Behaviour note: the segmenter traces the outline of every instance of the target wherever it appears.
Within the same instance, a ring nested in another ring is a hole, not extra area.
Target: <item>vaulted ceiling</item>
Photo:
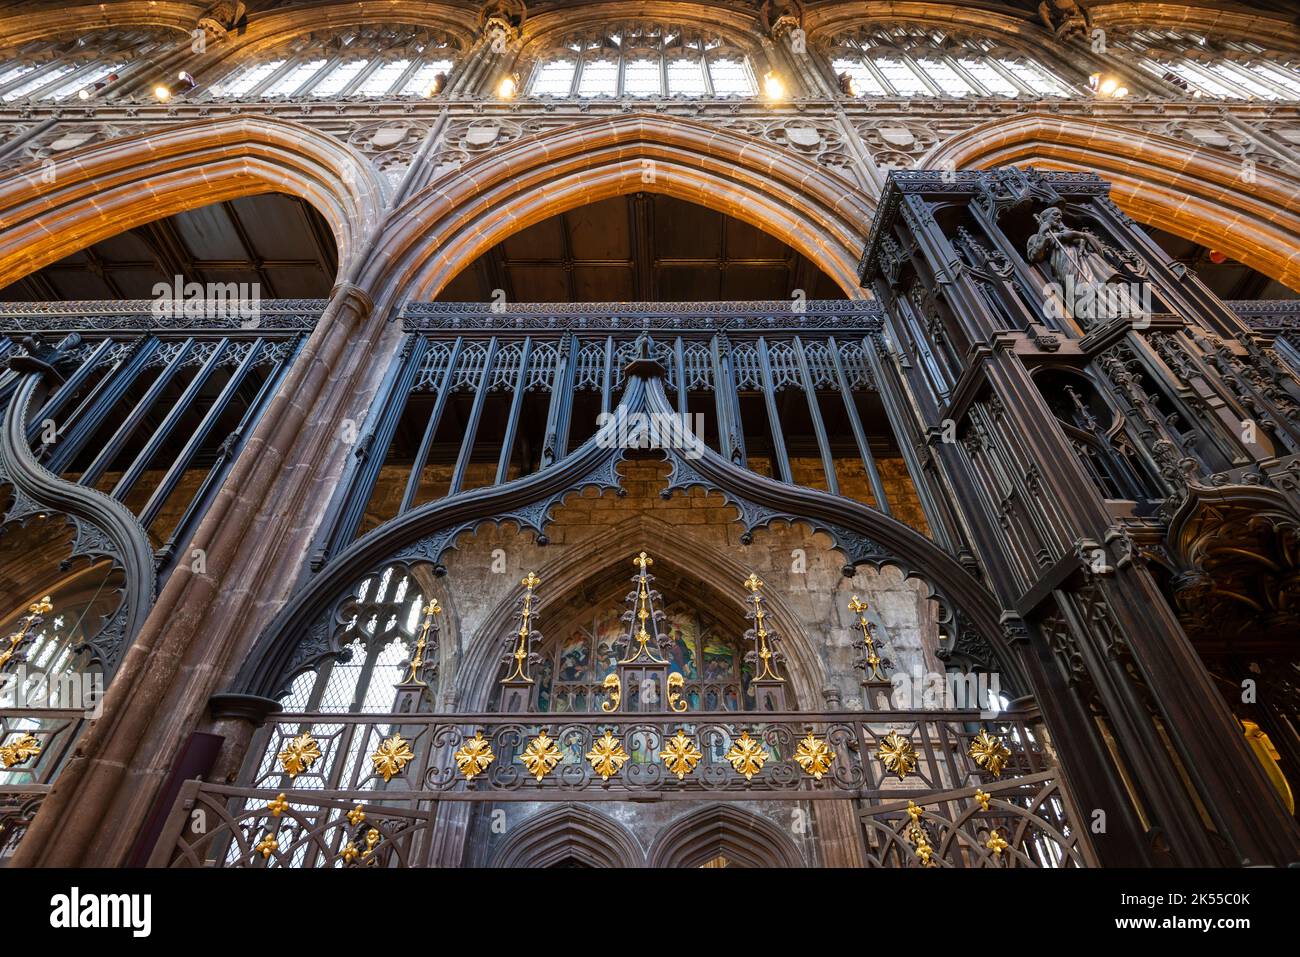
[[[491,301],[495,290],[502,290],[507,302],[682,301],[789,299],[801,288],[808,299],[845,297],[839,286],[799,252],[749,224],[701,206],[660,194],[636,193],[583,206],[529,227],[496,245],[459,274],[438,297],[444,301]]]

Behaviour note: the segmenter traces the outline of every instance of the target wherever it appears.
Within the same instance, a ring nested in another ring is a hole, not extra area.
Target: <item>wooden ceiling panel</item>
[[[437,298],[446,301],[482,301],[491,299],[493,288],[506,288],[509,301],[705,301],[722,299],[789,298],[799,288],[810,298],[844,298],[837,285],[806,258],[777,239],[745,223],[708,209],[665,195],[642,193],[605,200],[566,212],[504,240],[465,269]]]
[[[187,282],[239,282],[260,284],[260,295],[267,298],[325,298],[333,285],[338,263],[333,238],[323,218],[304,200],[280,194],[261,194],[203,207],[149,223],[92,245],[0,290],[0,301],[37,301],[89,299],[150,299],[157,283],[173,284],[177,275]]]

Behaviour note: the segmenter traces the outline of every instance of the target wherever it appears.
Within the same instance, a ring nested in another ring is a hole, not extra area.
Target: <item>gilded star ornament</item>
[[[607,782],[610,776],[617,773],[630,757],[623,747],[619,739],[615,737],[608,730],[594,740],[592,750],[588,751],[585,756],[590,761],[594,771]]]
[[[562,753],[552,738],[544,730],[531,740],[521,757],[522,761],[530,772],[536,779],[540,783],[545,776],[559,764],[562,757]]]
[[[495,755],[488,740],[484,739],[481,731],[477,731],[474,738],[467,740],[453,755],[459,770],[467,779],[472,781],[474,777],[485,771],[495,759]]]
[[[979,767],[985,769],[996,777],[1000,777],[1006,762],[1011,757],[1011,752],[1005,745],[1002,738],[996,737],[982,729],[972,740],[968,754]]]
[[[259,841],[254,849],[265,859],[269,858],[271,854],[279,848],[278,842],[272,835],[266,834]]]
[[[683,730],[679,729],[666,743],[659,756],[669,771],[681,780],[694,769],[703,756],[697,745]]]
[[[309,732],[303,732],[292,739],[278,755],[282,767],[292,780],[298,775],[308,770],[322,755],[319,744]]]
[[[31,734],[25,732],[0,747],[0,762],[6,770],[42,754],[42,749],[37,738]]]
[[[915,769],[917,762],[917,755],[910,739],[903,737],[896,732],[891,732],[880,740],[876,754],[878,758],[889,772],[896,774],[902,780]]]
[[[806,773],[819,780],[828,772],[835,757],[835,753],[829,746],[825,740],[817,738],[811,730],[799,743],[793,756]]]
[[[744,775],[747,781],[751,780],[753,775],[761,770],[770,754],[763,746],[761,742],[750,737],[746,730],[733,744],[725,756],[737,773]]]
[[[405,739],[398,733],[384,740],[376,751],[370,756],[377,774],[381,775],[386,783],[402,772],[405,767],[414,757],[414,753]]]
[[[284,793],[280,793],[273,801],[269,802],[266,809],[275,817],[279,817],[289,808],[289,804]]]

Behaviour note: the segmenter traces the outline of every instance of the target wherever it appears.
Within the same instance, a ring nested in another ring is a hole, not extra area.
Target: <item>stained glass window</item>
[[[601,683],[614,671],[619,657],[618,642],[627,632],[622,608],[614,607],[579,618],[564,629],[564,634],[541,649],[542,662],[536,670],[536,708],[543,712],[585,712],[598,710],[605,699]],[[680,672],[685,680],[684,696],[692,710],[744,710],[753,705],[748,688],[752,674],[741,643],[726,635],[717,622],[686,606],[670,606],[662,624],[668,658],[674,670]]]

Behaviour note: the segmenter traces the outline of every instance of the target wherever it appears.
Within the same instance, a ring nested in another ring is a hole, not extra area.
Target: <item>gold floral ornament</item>
[[[683,730],[679,729],[666,743],[659,756],[667,768],[681,780],[694,769],[703,756],[697,745]]]
[[[477,731],[474,738],[466,740],[464,744],[452,755],[457,762],[458,770],[470,781],[479,774],[485,771],[495,759],[495,755],[491,747],[490,742],[484,739],[481,731]]]
[[[354,808],[347,813],[347,818],[351,826],[356,827],[366,820],[366,814],[361,804],[357,804]]]
[[[588,751],[585,756],[590,761],[594,771],[607,782],[610,776],[617,773],[630,757],[623,747],[619,739],[607,730],[593,742],[592,750]]]
[[[746,730],[733,744],[725,756],[737,773],[744,775],[747,781],[751,780],[753,775],[760,771],[770,755],[760,742],[750,737]]]
[[[384,740],[376,751],[371,757],[376,773],[382,776],[386,783],[402,772],[405,767],[415,756],[407,741],[398,732]]]
[[[968,754],[976,762],[977,766],[986,770],[996,777],[1000,777],[1006,762],[1011,756],[1010,750],[1006,747],[1001,738],[994,736],[982,729],[972,741]]]
[[[289,809],[289,804],[284,793],[280,793],[273,801],[269,802],[266,809],[275,817],[280,817],[285,810]]]
[[[345,864],[349,865],[354,863],[361,854],[354,841],[349,841],[342,851],[341,856]]]
[[[0,761],[7,770],[41,754],[42,749],[37,738],[31,734],[24,732],[15,739],[11,740],[0,748]]]
[[[0,654],[0,669],[4,668],[16,655],[20,646],[32,636],[34,632],[43,622],[43,616],[53,610],[51,597],[47,595],[27,607],[28,614],[22,618],[19,631],[7,637],[8,645]]]
[[[876,754],[878,758],[889,772],[895,774],[902,780],[915,769],[917,762],[917,754],[909,738],[904,738],[896,732],[891,732],[880,741]]]
[[[907,835],[914,845],[918,857],[926,867],[935,866],[933,847],[930,845],[928,835],[921,821],[924,812],[922,808],[916,805],[913,801],[909,800],[907,810],[910,820],[906,828]]]
[[[552,770],[559,764],[563,754],[544,729],[531,741],[521,757],[522,761],[539,783]]]
[[[981,789],[977,788],[973,798],[981,805],[982,810],[988,811],[991,795]]]
[[[829,746],[825,740],[817,738],[810,730],[806,737],[799,742],[794,755],[795,759],[806,773],[819,780],[828,772],[835,757],[835,753]]]
[[[254,849],[265,859],[269,858],[271,854],[279,848],[278,842],[275,837],[269,834],[264,834]]]
[[[1009,847],[1008,843],[1002,836],[999,830],[995,828],[991,832],[990,836],[985,846],[992,851],[996,858],[1000,858],[1001,853]]]
[[[303,732],[289,741],[285,748],[278,754],[278,758],[284,771],[292,780],[298,775],[308,770],[322,755],[319,745],[309,732]]]

